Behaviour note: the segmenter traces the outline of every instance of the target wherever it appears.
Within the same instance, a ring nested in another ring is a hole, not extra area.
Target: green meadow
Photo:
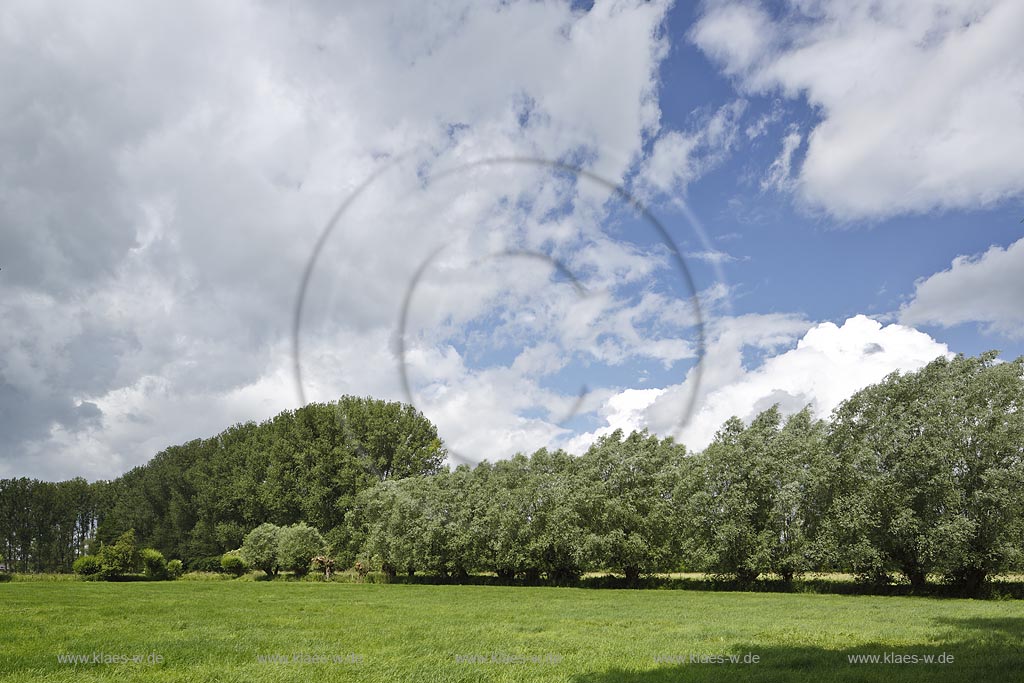
[[[237,581],[118,582],[11,582],[0,585],[0,681],[364,681],[368,682],[535,681],[657,683],[671,681],[1018,681],[1024,668],[1024,612],[1019,601],[806,594],[476,586]],[[877,657],[878,663],[850,663],[850,657]]]

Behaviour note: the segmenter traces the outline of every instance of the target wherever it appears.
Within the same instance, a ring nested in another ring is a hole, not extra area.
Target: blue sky
[[[324,3],[124,4],[99,1],[76,9],[45,2],[9,2],[0,13],[0,152],[0,476],[109,478],[140,464],[170,445],[345,393],[411,401],[438,425],[455,462],[500,458],[545,446],[579,452],[611,429],[648,429],[701,450],[730,415],[748,419],[775,402],[787,413],[808,405],[821,418],[855,391],[893,371],[913,371],[937,356],[1000,349],[1005,359],[1024,354],[1024,56],[1014,29],[1024,23],[1024,7],[1015,1],[873,0],[650,2],[416,2],[336,7]],[[499,162],[512,156],[567,162],[635,196],[666,226],[672,246],[603,184],[546,165]],[[314,263],[300,316],[298,356],[291,337],[302,274]],[[411,394],[403,389],[398,341],[402,302],[408,302],[404,363]],[[671,246],[685,258],[696,292],[674,265]],[[693,295],[701,311],[706,352],[700,356]]]

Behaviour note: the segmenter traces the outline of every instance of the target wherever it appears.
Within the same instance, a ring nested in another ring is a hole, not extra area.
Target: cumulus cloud
[[[666,48],[661,28],[668,4],[623,1],[597,4],[587,13],[564,4],[519,2],[411,3],[332,6],[321,3],[97,3],[72,7],[46,2],[6,3],[0,25],[0,254],[4,254],[0,306],[0,475],[109,477],[145,461],[166,445],[214,432],[238,420],[263,418],[296,403],[288,338],[298,282],[320,231],[343,197],[410,149],[414,158],[361,195],[321,253],[310,291],[303,341],[307,399],[325,400],[346,392],[401,399],[392,341],[404,288],[418,265],[441,243],[480,257],[512,245],[578,254],[589,285],[614,280],[622,267],[640,274],[658,266],[659,258],[601,238],[605,192],[536,168],[465,171],[451,184],[424,191],[422,180],[433,172],[485,157],[522,155],[578,159],[592,172],[621,183],[658,125],[657,70]],[[471,321],[496,298],[487,272],[478,272],[464,291],[481,295],[443,311],[428,300],[418,308],[418,327],[435,331],[410,345],[428,355],[459,321]],[[524,264],[505,263],[508,279],[547,284]],[[514,405],[489,417],[495,430],[517,419]],[[521,393],[543,398],[534,382]],[[678,357],[680,348],[651,351]],[[611,307],[628,305],[611,295]]]
[[[801,201],[843,219],[874,218],[933,210],[983,207],[1024,192],[1024,58],[1018,28],[1024,24],[1024,4],[1013,0],[981,0],[955,3],[944,0],[830,0],[810,3],[790,0],[769,13],[762,3],[729,1],[711,2],[691,32],[691,39],[746,93],[777,93],[789,98],[805,97],[820,119],[808,136],[806,154],[792,187]]]
[[[929,324],[952,326],[969,322],[983,323],[989,331],[1017,339],[1024,337],[1024,240],[1020,239],[1007,247],[993,246],[982,254],[971,256],[959,256],[953,260],[950,268],[917,281],[912,300],[900,309],[900,321],[910,325]]]
[[[693,450],[701,450],[709,444],[722,424],[733,415],[747,421],[775,403],[787,415],[809,405],[816,417],[826,418],[838,404],[861,388],[879,381],[893,371],[914,371],[939,356],[951,356],[946,345],[913,328],[897,324],[885,325],[865,316],[854,316],[838,326],[830,321],[813,325],[793,316],[748,316],[721,322],[715,333],[705,365],[704,381],[691,420],[680,432],[677,425],[683,412],[692,376],[681,384],[642,395],[647,401],[638,406],[628,391],[621,397],[610,397],[606,404],[607,426],[594,431],[591,437],[607,433],[616,425],[643,425],[664,436],[672,435]],[[753,347],[771,352],[757,364],[744,364],[744,352]]]

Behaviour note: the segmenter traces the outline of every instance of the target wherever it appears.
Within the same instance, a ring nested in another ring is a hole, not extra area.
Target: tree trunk
[[[919,590],[924,589],[927,585],[927,577],[926,572],[919,568],[915,567],[903,570],[910,582],[911,586],[914,590]]]
[[[963,572],[957,579],[957,584],[961,586],[967,595],[974,596],[980,594],[987,580],[987,572],[982,569],[971,569]]]

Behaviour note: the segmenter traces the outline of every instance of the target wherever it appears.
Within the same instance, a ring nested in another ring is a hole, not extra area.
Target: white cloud
[[[150,458],[160,448],[295,404],[287,340],[298,281],[320,230],[343,196],[395,156],[414,149],[409,166],[383,178],[356,201],[328,243],[314,275],[303,333],[309,399],[324,400],[347,392],[401,399],[390,341],[405,287],[414,269],[440,243],[480,256],[513,243],[579,253],[591,282],[611,281],[620,273],[649,274],[659,258],[599,239],[605,193],[531,167],[470,171],[424,192],[417,173],[499,154],[581,159],[594,172],[621,183],[659,123],[657,68],[667,49],[661,30],[667,3],[601,2],[588,12],[574,12],[567,3],[481,2],[442,5],[409,1],[400,4],[234,3],[119,4],[6,3],[0,25],[0,253],[4,254],[0,303],[0,475],[109,477]],[[440,326],[422,348],[493,301],[495,290],[486,272],[465,277],[464,303],[442,310],[428,300],[417,309],[421,327]],[[530,440],[555,428],[547,423],[517,428],[516,406],[496,404],[473,414],[483,435],[512,425]],[[553,405],[563,398],[544,395],[525,370],[504,384],[470,372],[458,386],[474,388],[473,399],[504,386]],[[512,292],[523,264],[501,264]],[[461,360],[449,357],[451,371],[458,380]],[[529,271],[524,284],[547,282]]]
[[[723,251],[722,250],[707,250],[695,252],[689,252],[685,254],[686,258],[698,260],[713,264],[718,264],[737,261],[741,259]]]
[[[767,55],[774,46],[777,31],[768,14],[755,3],[747,2],[713,3],[691,30],[691,39],[712,58],[721,64],[729,75],[740,75]]]
[[[691,39],[747,92],[778,93],[790,98],[804,96],[822,118],[807,137],[807,152],[793,186],[800,200],[842,219],[871,218],[933,210],[984,207],[1024,192],[1024,51],[1019,47],[1024,5],[1016,0],[985,0],[958,2],[943,0],[826,0],[810,3],[791,0],[770,17],[757,3],[713,2],[691,32]]]
[[[765,177],[761,184],[762,189],[773,189],[781,191],[785,191],[792,188],[794,181],[792,177],[793,156],[803,139],[798,130],[792,128],[783,138],[782,150],[769,167]]]
[[[827,417],[842,400],[894,371],[914,371],[940,355],[950,356],[947,346],[912,328],[894,324],[885,326],[865,316],[850,317],[841,327],[829,322],[813,325],[792,316],[748,316],[721,322],[711,342],[700,393],[691,420],[680,433],[676,433],[693,377],[682,384],[650,391],[655,400],[642,404],[643,415],[615,409],[623,399],[608,399],[606,411],[610,424],[586,436],[591,438],[610,431],[612,418],[618,419],[624,411],[630,425],[646,426],[663,436],[674,436],[692,450],[701,450],[709,444],[722,424],[734,414],[747,421],[777,402],[784,413],[794,413],[809,404],[817,417]],[[775,353],[753,368],[743,363],[744,351],[753,346]],[[802,333],[794,347],[777,354],[778,349],[789,345]],[[589,443],[584,437],[573,443]]]
[[[1012,338],[1024,338],[1024,243],[1024,237],[1005,248],[994,246],[982,254],[973,256],[960,256],[954,259],[949,269],[919,280],[916,284],[913,299],[900,309],[900,320],[906,324],[934,324],[952,326],[968,322],[984,323],[992,332],[1004,334]]]
[[[651,389],[628,389],[608,396],[599,410],[600,416],[605,419],[606,425],[592,432],[578,435],[564,442],[562,446],[568,452],[578,454],[585,452],[596,439],[620,429],[626,434],[644,429],[646,425],[644,412],[665,390],[651,387]]]
[[[645,161],[636,180],[644,191],[654,190],[669,194],[684,194],[688,185],[722,162],[735,147],[739,130],[739,121],[747,107],[747,101],[740,99],[721,107],[696,130],[686,133],[673,130],[665,132],[655,140],[651,153]]]

